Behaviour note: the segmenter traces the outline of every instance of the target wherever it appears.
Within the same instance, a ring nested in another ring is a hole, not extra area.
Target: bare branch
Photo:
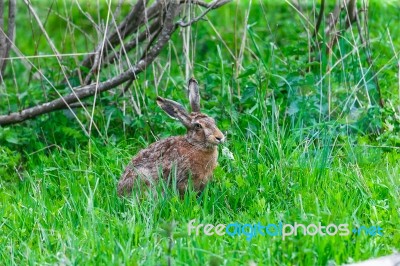
[[[137,28],[140,23],[146,20],[143,16],[139,16],[143,14],[144,14],[144,10],[147,4],[147,0],[139,0],[131,11],[121,24],[119,26],[117,30],[109,37],[109,41],[111,44],[115,44],[119,42],[120,41],[120,37],[123,38],[127,35],[129,34]]]
[[[350,25],[351,24],[356,21],[357,13],[358,12],[357,9],[356,4],[357,0],[350,0],[345,4],[346,6],[347,12],[346,21],[347,24],[346,27],[347,29]]]
[[[138,44],[142,42],[151,35],[160,30],[161,24],[161,20],[157,19],[150,25],[149,29],[143,32],[136,38],[135,38],[123,46],[125,52],[128,52],[135,48]],[[104,60],[103,66],[107,66],[107,64],[111,64],[121,53],[119,52],[115,52],[110,55]]]
[[[7,125],[17,123],[37,116],[43,114],[62,109],[66,106],[80,100],[111,89],[129,80],[133,79],[149,65],[153,61],[170,39],[172,33],[177,29],[173,22],[178,10],[178,5],[172,2],[168,7],[163,29],[158,40],[150,50],[142,58],[134,67],[126,71],[118,76],[98,84],[95,83],[74,89],[74,92],[63,97],[46,103],[17,112],[12,113],[8,115],[4,115],[0,116],[0,125]]]
[[[2,77],[7,63],[7,58],[9,57],[10,49],[11,49],[15,34],[15,24],[16,4],[16,0],[9,0],[8,17],[8,31],[6,34],[4,19],[4,4],[3,0],[0,0],[0,72]]]
[[[3,65],[5,64],[5,59],[4,61],[5,56],[6,46],[6,32],[4,26],[4,4],[3,0],[0,0],[0,31],[1,29],[0,36],[0,69],[3,69]]]
[[[12,44],[14,40],[15,34],[15,24],[16,4],[16,0],[10,0],[9,3],[9,7],[8,26],[8,36],[6,39],[6,48],[5,53],[3,59],[8,58]],[[2,75],[4,73],[6,62],[4,62],[1,69],[0,70]]]
[[[107,51],[113,46],[121,45],[121,50],[124,49],[126,53],[131,50],[148,37],[152,36],[155,32],[159,31],[162,24],[162,11],[167,2],[163,0],[159,0],[153,3],[149,8],[145,9],[144,8],[147,1],[141,0],[134,7],[127,17],[107,39],[107,44],[103,56],[107,56]],[[208,9],[199,17],[187,23],[182,22],[178,22],[181,27],[186,27],[196,22],[206,15],[211,10],[215,9],[233,0],[214,0],[213,2],[209,3],[197,0],[179,0],[179,5],[188,4],[199,5]],[[156,17],[159,17],[149,27],[136,38],[124,45],[123,40],[133,33]],[[83,60],[82,65],[91,69],[96,61],[95,56],[92,54]],[[110,64],[120,53],[114,52],[107,58],[103,62],[104,65]],[[141,11],[145,16],[133,16]],[[138,5],[143,2],[143,5]],[[133,20],[134,17],[137,20]]]
[[[176,23],[182,27],[186,27],[191,25],[196,22],[200,20],[211,10],[219,7],[229,2],[231,2],[231,0],[216,0],[208,4],[201,1],[192,1],[195,3],[207,8],[202,14],[195,18],[187,22],[180,21]],[[187,2],[185,1],[180,1],[183,2]]]
[[[325,8],[325,0],[322,0],[321,3],[321,5],[317,21],[316,25],[314,29],[314,33],[313,37],[314,37],[318,36],[318,32],[322,21]]]
[[[128,35],[139,28],[140,26],[145,20],[142,15],[145,7],[147,3],[147,0],[139,0],[128,15],[124,20],[112,34],[107,38],[106,45],[104,48],[106,50],[110,49],[111,47],[120,44],[120,38],[124,39]],[[91,55],[84,59],[82,65],[89,68],[92,68],[95,62],[95,57],[100,57],[99,53],[103,45],[101,42],[96,49],[96,55]],[[102,54],[105,55],[106,53]]]
[[[192,4],[200,6],[207,8],[212,7],[212,9],[214,9],[218,8],[227,3],[233,1],[231,0],[214,0],[213,2],[209,3],[203,2],[205,1],[195,0],[181,0],[180,3],[183,4]]]
[[[171,35],[176,29],[177,28],[174,22],[174,17],[178,14],[179,4],[176,4],[175,1],[171,1],[171,2],[168,7],[165,18],[164,24],[160,35],[158,40],[152,48],[149,53],[145,53],[141,60],[149,60],[153,61],[156,56],[160,53],[162,48],[168,41],[171,37]]]
[[[329,21],[328,25],[325,29],[325,34],[327,35],[331,35],[333,30],[335,29],[337,22],[339,18],[340,13],[343,7],[342,8],[341,1],[343,0],[337,0],[337,4],[335,6],[334,11],[329,14]]]
[[[68,104],[74,103],[78,101],[78,99],[83,99],[92,96],[96,93],[96,88],[97,84],[95,83],[79,88],[76,88],[73,93],[58,99],[39,105],[34,107],[28,108],[19,112],[15,112],[8,115],[4,115],[0,116],[0,125],[7,125],[17,123],[37,116],[43,114],[58,110],[65,108]],[[145,61],[140,61],[138,66],[133,69],[127,71],[120,75],[105,82],[98,84],[97,92],[101,92],[106,91],[115,87],[121,84],[135,76],[142,71],[142,67],[144,67]]]
[[[337,42],[338,40],[339,34],[340,32],[336,30],[336,25],[340,15],[341,11],[344,10],[346,11],[346,16],[345,20],[346,22],[344,31],[345,30],[346,30],[350,27],[352,23],[356,22],[356,16],[357,10],[356,6],[357,0],[345,0],[342,4],[341,0],[338,0],[338,2],[333,13],[329,14],[331,19],[328,25],[325,29],[325,34],[330,37],[329,44],[328,42],[327,49],[327,53],[330,53]]]
[[[175,20],[179,13],[180,8],[186,1],[166,1],[162,0],[156,1],[153,5],[146,9],[144,7],[147,2],[146,0],[140,0],[133,9],[143,11],[136,14],[132,11],[131,18],[124,20],[115,32],[118,37],[116,42],[113,33],[106,41],[107,45],[110,49],[115,44],[121,45],[121,50],[125,48],[125,52],[137,47],[141,42],[150,37],[150,39],[142,55],[136,64],[121,74],[106,81],[98,83],[94,83],[73,88],[71,93],[67,95],[45,103],[6,115],[0,115],[0,126],[8,125],[18,123],[34,117],[54,111],[66,108],[76,107],[76,103],[83,105],[81,100],[101,93],[112,89],[129,81],[135,80],[138,74],[145,70],[155,59],[166,45],[179,25]],[[129,42],[124,46],[123,41],[128,35],[140,28],[142,24],[147,24],[150,20],[155,18],[154,22],[136,38],[136,41]],[[208,4],[201,1],[192,1],[207,8],[201,16],[211,10],[221,6],[231,0],[217,0]],[[91,62],[94,58],[93,53],[83,61],[91,67]],[[107,60],[100,60],[110,64],[118,53],[114,52]],[[200,19],[196,19],[187,23],[191,24],[194,23]],[[56,53],[57,57],[60,54]]]

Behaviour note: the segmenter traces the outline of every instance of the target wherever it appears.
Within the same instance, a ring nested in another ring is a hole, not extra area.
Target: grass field
[[[164,196],[138,201],[134,198],[118,198],[115,187],[125,166],[140,149],[160,138],[185,133],[184,128],[164,114],[154,101],[156,93],[188,105],[183,88],[186,81],[184,58],[179,52],[182,48],[182,34],[177,34],[152,69],[142,75],[134,85],[133,94],[140,104],[140,115],[129,106],[128,97],[116,100],[115,95],[107,94],[98,102],[94,120],[100,130],[87,137],[74,118],[66,111],[55,112],[21,124],[0,129],[0,264],[7,265],[274,265],[340,265],[398,252],[400,248],[400,97],[399,93],[400,5],[396,2],[370,1],[369,26],[374,71],[367,65],[366,54],[354,29],[345,33],[331,57],[322,54],[320,62],[309,63],[309,38],[304,29],[305,23],[285,1],[242,1],[232,3],[209,14],[208,21],[202,21],[193,28],[194,73],[202,88],[202,107],[204,112],[216,118],[219,128],[226,133],[227,141],[220,149],[219,165],[214,172],[214,178],[199,197],[190,190],[182,201],[173,189],[168,189]],[[348,224],[349,236],[321,235],[257,236],[248,241],[245,235],[188,235],[188,222],[195,219],[195,224],[279,224]],[[17,63],[13,73],[20,87],[11,86],[13,81],[2,87],[0,105],[2,113],[40,101],[40,81],[31,79]],[[85,41],[77,38],[76,47],[58,33],[60,28],[48,26],[56,44],[80,52],[88,49],[78,46]],[[33,62],[47,71],[50,80],[58,81],[51,58]],[[378,77],[386,108],[378,108],[374,72]],[[382,228],[383,235],[368,235],[365,231],[351,232],[361,226]],[[16,42],[26,54],[35,52],[19,35]],[[78,111],[78,116],[87,128],[91,121]],[[44,53],[51,53],[44,44],[38,43]],[[168,66],[166,73],[161,74],[159,66]],[[160,84],[154,81],[154,77],[162,77]]]

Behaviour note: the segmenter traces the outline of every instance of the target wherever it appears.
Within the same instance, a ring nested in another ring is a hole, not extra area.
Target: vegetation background
[[[74,109],[77,118],[64,109],[16,125],[0,128],[0,261],[4,265],[82,264],[172,265],[281,265],[339,265],[397,252],[400,247],[400,153],[400,26],[400,2],[368,0],[368,18],[369,52],[361,41],[356,26],[343,32],[331,55],[310,50],[312,39],[307,22],[289,1],[247,0],[232,2],[209,13],[204,21],[178,31],[154,63],[135,80],[127,92],[122,95],[123,86],[96,99],[96,107],[90,117],[80,109]],[[185,90],[189,63],[193,64],[192,72],[201,85],[202,107],[204,112],[216,118],[219,127],[226,133],[228,141],[221,149],[218,167],[211,182],[200,197],[189,191],[182,201],[172,188],[163,198],[140,201],[119,198],[116,194],[116,184],[125,166],[136,152],[158,139],[185,132],[181,125],[167,117],[156,105],[155,96],[159,95],[177,100],[187,106]],[[16,45],[21,53],[12,52],[0,91],[0,114],[6,114],[57,97],[56,89],[62,94],[68,90],[60,85],[64,77],[52,50],[23,2],[18,1]],[[61,54],[75,54],[63,57],[62,62],[70,73],[102,37],[93,26],[93,21],[102,28],[109,9],[114,10],[118,2],[53,0],[55,1],[31,1],[49,36]],[[244,236],[187,236],[187,222],[193,219],[205,223],[295,223],[348,223],[353,229],[362,225],[383,227],[384,235],[372,237],[365,234],[345,236],[292,236],[286,239],[258,236],[248,242]],[[320,1],[300,1],[306,14],[314,21]],[[124,66],[116,64],[102,70],[100,79],[118,74]],[[133,3],[123,0],[119,20],[126,15]],[[380,108],[375,75],[379,83],[385,105]],[[33,67],[18,58],[22,54]],[[372,68],[368,61],[368,52],[372,59]],[[93,97],[85,102],[93,105]],[[334,3],[328,3],[328,8],[333,9]],[[69,81],[79,84],[77,78]],[[309,60],[318,56],[321,60]]]

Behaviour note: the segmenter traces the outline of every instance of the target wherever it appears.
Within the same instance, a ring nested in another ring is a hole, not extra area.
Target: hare
[[[157,141],[139,152],[132,160],[123,173],[118,184],[118,193],[120,196],[130,194],[137,181],[142,181],[148,186],[152,186],[159,180],[159,176],[168,181],[171,175],[176,175],[176,185],[180,195],[183,196],[188,184],[189,177],[191,177],[194,189],[198,192],[202,191],[205,185],[210,179],[217,164],[218,152],[217,146],[224,141],[224,135],[218,128],[215,123],[214,119],[200,112],[200,96],[197,82],[193,77],[188,81],[189,99],[191,105],[192,113],[188,113],[183,106],[176,102],[168,99],[157,97],[157,104],[171,117],[179,120],[187,129],[186,135],[182,136],[173,136]]]

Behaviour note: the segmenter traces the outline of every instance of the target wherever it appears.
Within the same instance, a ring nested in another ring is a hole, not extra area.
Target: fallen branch
[[[98,44],[95,51],[82,61],[82,66],[86,67],[90,69],[88,76],[85,80],[89,83],[92,73],[95,72],[100,67],[113,64],[115,59],[121,54],[126,53],[137,47],[137,45],[147,39],[150,41],[154,33],[161,30],[162,24],[160,20],[165,14],[162,14],[162,10],[164,10],[168,1],[160,0],[153,3],[149,8],[145,9],[144,8],[148,1],[140,0],[135,5],[127,17],[106,39],[106,43],[103,50],[103,52],[100,56],[100,51],[103,44],[102,43]],[[233,0],[215,0],[209,3],[197,0],[172,0],[178,5],[188,4],[197,5],[207,9],[197,18],[187,22],[179,21],[179,26],[186,27],[198,21],[206,15],[211,10],[218,8]],[[125,44],[124,40],[134,34],[137,36],[133,36],[132,40]],[[111,53],[108,52],[118,46],[121,46]],[[141,27],[145,27],[144,31],[138,33]],[[98,64],[101,61],[101,66]]]
[[[147,31],[142,32],[139,36],[126,44],[125,44],[123,48],[124,50],[123,52],[127,53],[131,51],[133,49],[137,47],[137,45],[145,40],[150,36],[156,32],[160,30],[161,23],[160,25],[160,19],[156,19],[150,26]],[[120,52],[115,52],[111,54],[106,58],[105,59],[103,63],[103,67],[108,65],[109,64],[113,64],[115,60],[119,58],[121,55],[122,51],[118,51]]]
[[[103,50],[107,50],[114,46],[120,44],[120,40],[125,38],[128,35],[134,31],[143,24],[147,20],[143,17],[144,11],[143,13],[145,7],[147,3],[147,0],[139,0],[128,15],[120,24],[115,31],[111,33],[109,37],[106,38],[106,45]],[[93,68],[99,60],[101,47],[103,46],[103,43],[98,44],[94,54],[92,54],[85,58],[82,63],[82,66],[89,68]],[[158,3],[159,1],[155,2]]]
[[[73,88],[73,92],[63,97],[32,107],[5,115],[0,115],[0,126],[8,125],[17,123],[48,113],[68,107],[70,108],[72,103],[76,109],[76,103],[82,104],[80,100],[93,96],[112,89],[126,82],[136,79],[138,74],[145,70],[155,59],[166,45],[175,31],[179,27],[179,23],[175,23],[175,18],[178,16],[181,3],[180,1],[172,1],[161,10],[155,8],[160,7],[164,1],[159,0],[146,10],[148,16],[154,18],[156,13],[163,23],[156,23],[162,28],[155,28],[150,40],[140,59],[136,64],[121,74],[104,82],[91,84]],[[227,3],[231,0],[217,0],[207,4],[200,1],[192,1],[199,3],[199,5],[206,5],[207,10],[200,15],[203,16],[212,9]],[[198,20],[191,20],[185,24],[192,24]],[[128,33],[130,28],[124,27]],[[93,57],[91,54],[88,58]],[[143,3],[147,2],[143,0]]]

